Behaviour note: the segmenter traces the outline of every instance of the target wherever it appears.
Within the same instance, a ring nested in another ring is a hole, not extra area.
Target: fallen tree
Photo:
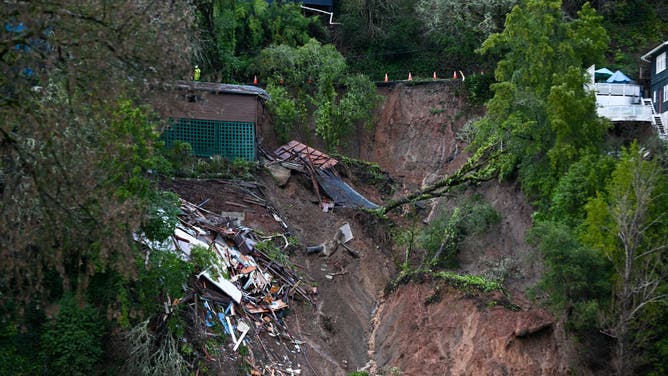
[[[376,209],[370,210],[370,212],[383,217],[388,212],[406,204],[415,202],[444,196],[455,187],[465,184],[476,184],[490,180],[498,175],[498,169],[494,163],[504,152],[503,148],[498,144],[493,144],[484,149],[480,149],[466,161],[467,162],[451,175],[446,176],[442,179],[431,185],[422,188],[408,195],[398,199],[389,201],[384,205]]]

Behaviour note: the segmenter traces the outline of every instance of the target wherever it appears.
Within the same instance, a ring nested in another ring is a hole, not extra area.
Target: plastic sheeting
[[[378,208],[378,205],[370,201],[356,191],[332,172],[324,170],[317,170],[317,174],[316,178],[319,184],[328,196],[334,200],[336,204],[344,207],[373,209]]]

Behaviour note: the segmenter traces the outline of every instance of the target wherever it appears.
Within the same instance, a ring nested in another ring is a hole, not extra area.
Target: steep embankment
[[[515,375],[564,374],[570,365],[570,353],[561,329],[546,311],[532,307],[524,297],[524,289],[535,281],[540,272],[540,263],[524,240],[532,211],[516,185],[491,182],[467,189],[463,194],[479,193],[500,213],[502,220],[487,233],[465,243],[459,255],[461,272],[503,274],[511,297],[463,294],[438,281],[428,280],[420,284],[401,285],[385,296],[383,289],[396,277],[395,256],[401,252],[383,227],[369,216],[349,210],[336,210],[332,213],[323,213],[316,204],[317,198],[308,194],[309,181],[293,176],[285,188],[280,189],[267,182],[269,196],[302,244],[313,245],[330,240],[343,222],[350,222],[355,238],[351,244],[362,256],[356,259],[340,248],[333,256],[296,255],[295,260],[312,279],[317,292],[318,305],[294,307],[295,315],[289,319],[289,326],[304,342],[303,373],[322,375],[345,375],[356,369],[364,368],[374,374],[434,375],[509,374]],[[399,182],[396,197],[436,180],[459,167],[466,157],[463,142],[456,139],[457,131],[476,114],[465,105],[464,88],[461,82],[445,81],[415,85],[399,84],[378,89],[385,98],[379,109],[373,130],[360,130],[347,151],[348,155],[377,163]],[[426,223],[453,203],[442,198],[425,203],[427,210],[421,220]],[[380,196],[360,186],[373,201],[379,201]]]
[[[441,286],[435,281],[404,286],[389,296],[379,311],[377,324],[373,334],[375,370],[400,369],[405,375],[557,375],[566,373],[566,366],[559,343],[555,338],[554,322],[550,315],[540,310],[511,310],[493,297],[468,297],[453,289]]]
[[[378,88],[384,99],[376,114],[374,130],[360,135],[350,151],[362,159],[376,162],[402,183],[406,189],[413,189],[420,185],[432,183],[444,174],[457,168],[463,161],[462,150],[465,145],[456,139],[456,132],[468,121],[477,116],[476,112],[466,106],[465,89],[461,81],[443,81],[409,85],[401,84]]]

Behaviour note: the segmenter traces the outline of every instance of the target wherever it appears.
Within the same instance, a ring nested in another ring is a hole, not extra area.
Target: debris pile
[[[277,149],[272,153],[261,150],[269,162],[265,165],[269,167],[279,164],[288,169],[298,171],[309,176],[312,182],[314,190],[317,195],[323,211],[327,212],[336,205],[343,207],[354,208],[375,209],[379,206],[370,201],[356,191],[341,178],[334,168],[339,162],[331,156],[293,140]],[[321,193],[321,189],[330,199],[326,198]]]
[[[252,370],[251,374],[300,375],[299,365],[295,366],[285,357],[278,359],[258,338],[264,332],[286,346],[288,342],[291,353],[299,353],[301,343],[290,334],[284,320],[292,299],[313,303],[312,296],[315,292],[309,291],[303,282],[290,268],[283,253],[289,245],[289,238],[284,234],[264,236],[249,228],[241,226],[238,218],[215,213],[181,199],[181,213],[174,234],[160,244],[143,241],[150,249],[173,252],[183,259],[191,261],[197,247],[209,250],[213,259],[209,266],[197,275],[192,302],[196,318],[206,335],[215,335],[215,328],[228,341],[228,348],[237,353],[243,344],[245,353],[250,347],[249,338],[254,337],[264,350],[267,359],[272,360],[272,364],[258,369],[252,360],[244,359]],[[282,246],[275,246],[273,240],[279,240]],[[212,360],[204,348],[207,359]]]

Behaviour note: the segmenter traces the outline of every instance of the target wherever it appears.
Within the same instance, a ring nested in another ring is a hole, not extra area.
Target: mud
[[[502,221],[487,233],[466,242],[459,256],[460,272],[482,274],[502,268],[509,296],[467,295],[432,280],[400,286],[391,292],[387,289],[397,277],[397,266],[403,252],[394,242],[388,225],[358,211],[337,208],[333,212],[323,213],[307,178],[293,173],[283,188],[279,188],[265,170],[258,179],[264,193],[303,247],[289,255],[306,282],[317,291],[316,305],[294,302],[287,323],[293,335],[304,341],[302,352],[294,357],[301,362],[302,375],[346,375],[355,370],[365,370],[372,375],[565,375],[573,366],[569,343],[559,322],[545,311],[534,306],[526,297],[525,289],[534,284],[541,272],[540,260],[526,243],[524,234],[531,223],[532,209],[515,184],[492,181],[459,192],[464,195],[479,193],[502,215]],[[351,184],[371,200],[379,203],[433,182],[460,166],[466,158],[465,143],[456,137],[463,124],[479,115],[479,111],[465,106],[465,91],[461,82],[445,82],[417,85],[398,85],[378,89],[385,99],[376,116],[373,130],[359,129],[344,151],[347,155],[377,163],[396,180],[396,190],[381,192],[349,171],[345,174]],[[348,244],[360,253],[361,258],[355,258],[341,248],[329,257],[306,254],[305,247],[331,241],[340,225],[348,222],[355,238]],[[243,209],[250,226],[258,226],[268,232],[281,231],[273,219],[252,205]],[[239,211],[239,207],[225,203],[239,198],[219,187],[191,201],[203,200],[219,192],[226,198],[207,203],[217,210]],[[452,199],[427,201],[419,223],[423,225],[454,204]],[[268,151],[278,146],[265,127],[263,141]],[[390,215],[398,224],[403,221],[399,211]],[[323,148],[315,142],[311,146]]]

